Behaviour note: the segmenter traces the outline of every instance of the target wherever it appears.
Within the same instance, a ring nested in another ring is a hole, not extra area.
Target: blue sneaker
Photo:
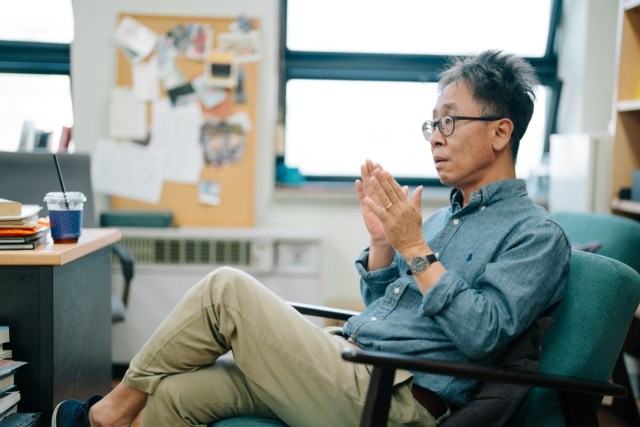
[[[90,408],[104,397],[99,395],[94,395],[85,402],[84,403],[77,400],[67,400],[58,404],[54,410],[51,423],[52,427],[90,427],[88,416]]]

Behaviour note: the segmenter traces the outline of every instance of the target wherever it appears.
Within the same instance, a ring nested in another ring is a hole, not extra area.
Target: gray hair
[[[472,87],[473,97],[481,106],[484,115],[508,118],[513,122],[514,126],[510,141],[514,164],[516,160],[520,142],[527,129],[529,123],[533,114],[536,87],[539,83],[532,66],[524,60],[514,55],[495,50],[488,50],[474,56],[462,57],[455,57],[450,60],[445,69],[439,75],[438,91],[442,92],[445,87],[454,82],[464,80]]]

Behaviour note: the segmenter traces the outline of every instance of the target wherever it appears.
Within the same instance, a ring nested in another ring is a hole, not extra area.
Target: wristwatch
[[[411,274],[417,274],[421,273],[426,270],[429,265],[438,261],[437,257],[433,254],[429,254],[424,256],[417,256],[412,259],[409,264]]]

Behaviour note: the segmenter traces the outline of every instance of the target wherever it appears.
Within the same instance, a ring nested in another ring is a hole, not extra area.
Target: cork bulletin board
[[[257,112],[258,62],[243,63],[245,101],[239,105],[234,102],[234,89],[230,89],[231,109],[230,114],[246,112],[251,120],[252,128],[246,135],[246,146],[243,156],[238,162],[226,166],[214,168],[206,164],[201,174],[201,180],[217,181],[220,185],[220,205],[214,206],[198,203],[198,186],[165,181],[160,202],[156,205],[120,197],[112,197],[112,208],[119,209],[170,210],[174,213],[174,226],[252,226],[254,221],[254,179]],[[192,22],[212,25],[215,33],[213,48],[216,48],[217,34],[229,32],[229,26],[236,18],[221,18],[120,14],[119,21],[127,15],[159,34],[164,34],[177,25]],[[132,86],[132,65],[119,49],[117,55],[117,63],[116,86]],[[203,73],[204,62],[187,59],[183,55],[174,60],[188,81]],[[258,29],[258,20],[250,19],[254,29]],[[161,96],[168,96],[162,87]]]

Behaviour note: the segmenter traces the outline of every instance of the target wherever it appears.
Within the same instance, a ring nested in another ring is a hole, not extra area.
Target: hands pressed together
[[[422,233],[421,194],[423,187],[418,187],[410,199],[408,193],[408,187],[401,187],[388,171],[383,170],[381,165],[368,160],[361,167],[362,181],[356,179],[356,189],[359,199],[365,224],[371,236],[371,244],[381,249],[388,244],[406,258],[412,254],[425,250],[426,246]]]

